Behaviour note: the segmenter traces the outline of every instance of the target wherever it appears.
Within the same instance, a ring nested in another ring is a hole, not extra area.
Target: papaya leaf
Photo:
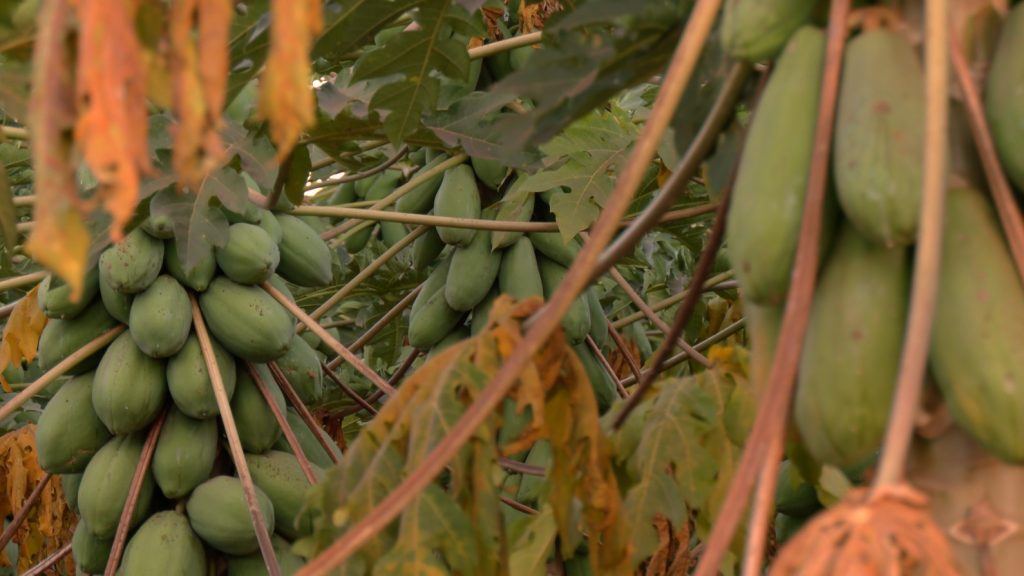
[[[460,146],[472,157],[495,159],[509,166],[520,167],[531,166],[539,162],[540,157],[535,147],[523,146],[509,146],[508,141],[517,139],[516,134],[527,129],[520,115],[502,111],[503,107],[516,99],[513,93],[491,92],[474,92],[461,99],[446,110],[436,112],[425,120],[426,126],[449,147]]]
[[[374,35],[403,14],[424,3],[425,0],[343,0],[329,2],[324,6],[325,24],[324,31],[316,41],[312,53],[314,57],[332,61],[340,60],[362,45],[372,42]]]
[[[180,193],[170,189],[164,189],[155,195],[150,204],[150,213],[167,217],[172,222],[178,254],[184,256],[183,266],[187,274],[216,247],[223,247],[227,240],[229,223],[219,207],[224,206],[235,212],[242,212],[245,200],[245,183],[241,176],[229,168],[222,168],[205,177],[197,193],[187,189]]]
[[[47,322],[47,318],[41,309],[38,302],[38,293],[39,285],[33,288],[18,302],[4,326],[2,338],[0,342],[0,373],[10,365],[20,365],[24,362],[30,362],[36,357],[39,337]],[[0,374],[0,383],[6,392],[11,392],[10,386]]]
[[[247,0],[243,2],[237,2],[234,17],[231,22],[229,50],[231,66],[224,100],[229,103],[233,101],[247,84],[253,79],[265,61],[270,40],[269,32],[270,15],[268,11],[269,0]]]
[[[674,528],[687,522],[687,510],[678,485],[666,470],[655,470],[646,480],[631,487],[627,493],[624,505],[624,514],[633,528],[631,553],[634,568],[655,553],[662,541],[657,526],[657,518],[665,518]]]
[[[546,576],[548,559],[553,551],[557,529],[552,510],[549,505],[545,505],[538,513],[523,520],[526,525],[522,530],[518,538],[511,543],[512,551],[510,555],[509,574],[528,576]]]

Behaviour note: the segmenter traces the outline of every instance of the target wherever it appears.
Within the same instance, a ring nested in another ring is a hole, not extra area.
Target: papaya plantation
[[[1024,1],[927,0],[6,0],[0,14],[0,576],[55,574],[119,576],[390,576],[659,576],[1006,575],[1024,563]]]

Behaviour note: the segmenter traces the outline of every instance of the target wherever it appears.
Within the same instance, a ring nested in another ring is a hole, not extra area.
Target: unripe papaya
[[[314,349],[300,336],[296,335],[292,340],[287,353],[276,362],[278,366],[303,402],[308,405],[315,405],[323,399],[323,376],[319,357]]]
[[[617,387],[615,383],[586,344],[573,345],[573,349],[581,362],[593,389],[599,410],[602,413],[610,407],[619,397]]]
[[[425,214],[433,208],[435,198],[444,176],[443,172],[435,175],[416,186],[397,200],[395,206],[396,210],[400,212]],[[448,159],[447,155],[441,153],[425,165],[413,175],[413,179],[420,175],[425,173]]]
[[[452,309],[448,304],[445,297],[445,282],[451,263],[451,258],[446,258],[429,276],[420,292],[415,299],[411,308],[408,335],[410,345],[421,350],[426,350],[438,342],[455,327],[462,318],[463,314]]]
[[[726,0],[723,12],[721,30],[722,44],[727,54],[735,58],[755,62],[774,57],[783,47],[798,28],[808,21],[815,4],[809,0]]]
[[[510,63],[514,71],[517,71],[525,69],[531,56],[533,55],[535,48],[531,46],[521,46],[510,51],[509,54]]]
[[[220,413],[198,339],[193,333],[179,352],[168,360],[166,368],[166,377],[169,391],[176,407],[184,414],[192,418],[203,419],[215,417]],[[236,364],[234,359],[219,343],[216,339],[211,338],[211,344],[228,400],[232,398],[236,383]]]
[[[164,364],[144,353],[136,344],[129,333],[121,333],[107,349],[97,368],[92,389],[92,403],[97,415],[110,431],[117,435],[128,434],[145,428],[156,418],[165,403],[167,392]]]
[[[287,282],[277,274],[273,274],[268,280],[270,284],[284,295],[287,299],[293,303],[297,302]]]
[[[1020,97],[1024,89],[1024,69],[1021,65],[1021,56],[1024,52],[1024,8],[1019,3],[1010,12],[1003,23],[998,42],[988,73],[985,88],[985,110],[994,143],[1002,165],[1009,179],[1019,188],[1024,188],[1024,149],[1021,145],[1024,140],[1024,98]]]
[[[168,214],[162,213],[160,214],[152,214],[140,223],[140,227],[146,232],[155,238],[163,240],[169,239],[174,237],[173,221]]]
[[[324,355],[330,356],[336,353],[312,331],[307,330],[301,333],[301,337],[311,347],[316,351]],[[333,326],[325,329],[335,340],[341,341],[341,335],[338,328]]]
[[[583,343],[591,328],[590,310],[584,296],[580,295],[572,304],[562,319],[562,325],[567,341],[573,345]],[[567,271],[565,267],[546,258],[542,257],[537,259],[543,286],[545,299],[549,300],[560,285]]]
[[[213,336],[233,354],[243,359],[255,362],[265,362],[277,359],[286,354],[294,329],[294,321],[290,314],[269,294],[261,288],[237,284],[224,277],[217,277],[211,283],[209,289],[198,297],[204,318]]]
[[[404,224],[400,222],[388,221],[383,221],[379,223],[381,241],[388,247],[392,247],[410,233]]]
[[[316,287],[329,285],[332,279],[330,252],[326,244],[310,226],[296,217],[288,214],[276,214],[282,233],[282,239],[280,245],[280,262],[276,272],[286,280],[299,286]]]
[[[135,295],[125,294],[114,289],[107,274],[101,268],[97,267],[99,271],[99,291],[102,302],[109,315],[122,323],[127,324],[129,320],[131,304]]]
[[[821,508],[813,485],[805,480],[798,469],[788,458],[782,462],[779,468],[778,477],[775,493],[774,502],[777,511],[788,515],[803,516],[810,514]]]
[[[570,267],[577,257],[581,248],[579,242],[574,238],[566,243],[559,232],[532,232],[527,235],[535,250],[544,256],[557,263],[567,268]]]
[[[105,268],[112,287],[120,292],[135,294],[145,290],[158,276],[164,260],[164,242],[147,234],[143,229],[137,228],[130,233],[120,242],[110,247],[101,254],[98,266]]]
[[[286,418],[298,441],[303,453],[310,462],[324,469],[330,468],[334,465],[333,461],[310,429],[295,410],[289,407],[286,414]],[[326,432],[318,428],[316,432],[324,438],[336,457],[340,460],[342,455],[335,442],[327,436]],[[274,445],[272,449],[285,452],[294,453],[283,434]]]
[[[146,290],[136,296],[132,303],[129,320],[129,330],[135,342],[143,352],[154,358],[165,358],[176,354],[185,344],[191,329],[192,321],[190,300],[184,288],[170,275],[161,275]]]
[[[899,364],[910,282],[906,250],[899,248],[890,249],[874,245],[847,223],[842,228],[818,282],[802,354],[793,416],[808,450],[818,461],[843,467],[858,463],[878,449],[886,428]]]
[[[187,515],[192,528],[202,540],[214,548],[223,552],[236,555],[247,554],[255,551],[259,548],[256,533],[249,513],[241,481],[237,478],[226,476],[217,476],[206,481],[194,490],[186,505]],[[254,487],[259,507],[266,522],[268,532],[273,533],[275,525],[274,509],[267,495],[259,487]]]
[[[948,192],[940,271],[930,354],[932,370],[954,420],[997,457],[1012,463],[1024,462],[1024,400],[1024,357],[1018,348],[1024,340],[1024,289],[989,202],[980,192],[968,189],[953,189]]]
[[[60,475],[60,480],[62,491],[69,508],[78,514],[78,494],[82,476],[82,473],[76,473],[74,474],[64,474]]]
[[[87,271],[84,281],[82,294],[78,302],[71,302],[71,289],[66,283],[60,282],[53,276],[49,276],[45,282],[45,291],[40,287],[40,307],[48,318],[57,318],[70,319],[75,317],[87,308],[92,302],[99,290],[99,267],[94,267]]]
[[[779,544],[786,542],[799,532],[810,517],[811,516],[792,516],[782,513],[778,513],[775,517],[774,528],[776,540]]]
[[[611,343],[611,338],[609,330],[609,322],[599,298],[595,287],[591,286],[585,291],[583,296],[586,300],[590,316],[590,327],[589,334],[599,348],[606,349]]]
[[[486,297],[497,277],[501,264],[502,257],[500,252],[491,252],[491,231],[479,230],[468,245],[456,247],[451,258],[451,262],[444,289],[445,298],[451,308],[457,311],[469,311]]]
[[[544,288],[532,242],[526,238],[520,238],[516,243],[504,251],[498,277],[501,292],[510,295],[515,299],[520,300],[533,296],[543,296]]]
[[[473,309],[470,328],[471,335],[475,336],[481,332],[486,326],[489,321],[489,314],[495,300],[500,293],[498,287],[494,285],[483,300]]]
[[[422,235],[413,242],[413,266],[415,270],[420,271],[426,270],[430,265],[434,263],[446,245],[440,238],[435,228],[431,227]]]
[[[144,522],[126,546],[121,567],[118,573],[124,576],[147,576],[158,574],[169,576],[189,576],[205,574],[207,567],[207,562],[203,544],[191,528],[188,518],[176,511],[170,510],[156,513]]]
[[[165,265],[168,272],[182,284],[198,292],[205,292],[216,273],[216,261],[214,251],[212,247],[205,249],[192,270],[186,272],[184,263],[179,254],[176,240],[172,240],[165,243]]]
[[[87,309],[73,319],[62,320],[58,319],[50,320],[41,332],[38,345],[38,354],[39,366],[44,370],[50,369],[91,341],[118,325],[117,321],[108,314],[102,302],[94,300]],[[80,374],[94,370],[103,351],[99,351],[69,370],[69,374]]]
[[[218,425],[215,419],[198,420],[189,417],[173,408],[168,411],[156,445],[151,466],[154,479],[162,492],[168,499],[177,499],[185,496],[201,483],[210,477],[213,468],[218,446]]]
[[[238,375],[236,389],[231,402],[231,407],[241,443],[247,453],[261,453],[270,449],[282,434],[282,430],[276,420],[270,407],[245,366],[240,364],[238,368]],[[269,391],[276,405],[283,414],[285,408],[285,398],[268,368],[261,364],[254,364],[263,383]]]
[[[349,204],[354,202],[357,200],[354,183],[350,181],[339,184],[333,193],[328,197],[327,205],[334,206]],[[339,220],[341,219],[331,219],[333,220]]]
[[[387,170],[378,175],[367,190],[365,196],[365,200],[381,200],[390,194],[398,185],[402,178],[402,172],[395,170]]]
[[[505,198],[499,203],[497,213],[494,219],[498,221],[511,222],[527,222],[531,220],[534,212],[536,193],[514,193],[515,187],[512,192],[507,193]],[[523,236],[523,232],[496,231],[491,234],[491,249],[496,250],[510,246]]]
[[[35,434],[38,461],[41,468],[47,472],[64,474],[82,472],[92,457],[110,439],[111,434],[94,411],[92,403],[93,373],[88,373],[73,378],[64,384],[47,404],[39,418]]]
[[[274,508],[275,524],[277,531],[287,538],[295,539],[312,534],[314,516],[312,510],[305,506],[305,497],[311,485],[304,474],[296,457],[292,454],[280,451],[270,451],[261,455],[246,454],[246,461],[252,475],[253,481],[269,498]],[[322,479],[323,471],[314,466],[313,474]]]
[[[493,190],[498,190],[504,180],[508,176],[509,168],[496,160],[483,158],[471,158],[471,166],[476,177],[487,186]]]
[[[262,554],[258,551],[244,556],[232,556],[227,558],[228,562],[227,576],[269,576]],[[282,576],[292,576],[305,565],[305,561],[291,551],[291,545],[278,535],[273,535],[272,543]]]
[[[914,48],[902,33],[881,29],[863,32],[848,43],[845,53],[835,128],[833,163],[838,200],[848,219],[870,240],[889,247],[912,244],[916,237],[920,204],[924,134],[924,82],[922,70]]]
[[[77,567],[88,574],[102,574],[107,564],[114,540],[113,536],[106,538],[101,538],[94,535],[88,527],[85,521],[80,519],[74,531],[72,538],[72,553]]]
[[[751,123],[737,173],[727,224],[727,245],[738,283],[748,299],[761,304],[781,303],[787,291],[796,249],[812,152],[826,39],[820,29],[806,26],[796,32],[788,43],[768,81]]]
[[[446,171],[439,189],[435,197],[433,211],[436,216],[474,219],[479,217],[481,213],[481,200],[472,168],[463,164],[451,168]],[[472,240],[477,231],[468,228],[437,227],[437,233],[446,244],[463,246],[468,245]]]
[[[344,244],[346,251],[351,254],[355,254],[363,250],[373,235],[374,227],[372,226],[367,226],[357,231],[345,239]]]
[[[354,186],[354,191],[358,199],[365,199],[367,194],[367,193],[374,183],[380,176],[380,173],[373,176],[355,181]]]
[[[470,330],[464,326],[458,326],[450,332],[434,345],[430,349],[425,358],[428,361],[447,348],[464,340],[471,336]]]
[[[93,535],[100,538],[113,538],[144,446],[144,437],[140,434],[129,434],[113,438],[96,453],[85,470],[79,489],[79,507],[81,519],[85,521]],[[130,520],[130,527],[138,526],[149,514],[154,485],[151,472],[147,470],[142,483],[137,502]]]
[[[261,213],[261,206],[248,200],[243,203],[243,208],[241,212],[234,212],[225,208],[223,211],[228,222],[232,224],[242,222],[256,224],[260,221]]]
[[[233,224],[229,229],[228,239],[225,245],[215,251],[217,264],[226,276],[235,282],[248,285],[258,284],[267,280],[276,270],[280,260],[280,252],[277,244],[261,226],[244,223]],[[267,219],[277,220],[272,215]]]
[[[260,216],[259,227],[263,229],[275,244],[280,244],[283,238],[283,232],[277,219],[271,211],[264,209],[260,209]]]

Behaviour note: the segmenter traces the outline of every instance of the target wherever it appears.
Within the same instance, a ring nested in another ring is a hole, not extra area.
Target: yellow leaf
[[[0,374],[8,365],[31,361],[36,357],[39,337],[47,322],[47,318],[38,305],[38,285],[29,291],[27,295],[18,302],[11,314],[3,330],[3,335],[0,341]],[[6,391],[11,392],[8,384],[3,379],[3,384]]]

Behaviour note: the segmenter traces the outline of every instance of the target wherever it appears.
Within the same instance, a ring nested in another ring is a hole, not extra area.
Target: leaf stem
[[[269,362],[268,366],[277,384],[288,400],[296,410],[310,431],[317,439],[320,444],[328,454],[329,458],[337,465],[338,460],[332,448],[320,432],[320,428],[314,418],[282,371],[276,362]]]
[[[27,128],[4,125],[0,125],[0,132],[4,138],[8,139],[25,141],[29,140],[29,134]]]
[[[267,385],[251,362],[246,361],[245,365],[253,381],[270,409],[286,440],[296,458],[303,473],[310,485],[316,484],[317,480],[312,470],[310,463],[301,446],[285,415],[276,402]]]
[[[740,319],[724,328],[700,342],[694,345],[695,350],[703,351],[733,335],[745,327],[746,319]],[[663,372],[680,364],[690,357],[685,353],[679,353],[666,359],[662,365],[660,371]],[[639,382],[636,377],[632,375],[622,380],[623,386],[630,386]],[[645,375],[651,370],[649,369],[642,372],[641,375]]]
[[[401,314],[407,307],[411,305],[422,288],[423,284],[420,284],[404,297],[352,344],[351,351],[356,353],[360,350],[389,323]],[[327,365],[329,369],[334,370],[339,366],[343,359],[339,356],[331,360]]]
[[[32,273],[0,280],[0,291],[10,290],[23,287],[43,280],[49,273],[46,271],[38,271]]]
[[[621,397],[627,397],[626,391],[614,369],[591,336],[587,335],[585,339],[586,344],[601,365],[603,369],[614,382]]]
[[[469,56],[471,60],[485,58],[492,55],[522,47],[540,43],[542,40],[542,31],[534,32],[515,36],[498,41],[490,43],[474,48],[468,50]]]
[[[321,368],[324,373],[344,394],[350,398],[364,410],[372,416],[376,416],[378,412],[370,403],[342,381],[338,376],[323,363],[321,363]]]
[[[656,312],[666,309],[684,300],[691,287],[687,288],[656,303],[651,305],[651,309]],[[700,291],[705,292],[714,290],[721,284],[727,281],[733,277],[733,271],[729,270],[708,278],[703,284]],[[617,320],[611,323],[612,328],[619,329],[642,319],[646,317],[643,312],[635,312]]]
[[[924,379],[938,288],[937,283],[940,269],[946,184],[949,84],[948,6],[946,0],[927,0],[925,4],[925,123],[921,214],[915,253],[914,268],[906,332],[897,380],[896,390],[877,473],[872,486],[873,495],[902,481]]]
[[[641,369],[637,361],[630,352],[625,340],[619,332],[609,324],[608,330],[614,342],[626,361],[634,378],[639,379],[641,375]]]
[[[774,508],[775,493],[779,469],[783,456],[783,439],[781,435],[775,438],[768,452],[764,466],[760,472],[755,492],[748,524],[743,559],[741,563],[742,576],[760,576],[767,546],[769,524],[772,520],[771,514]]]

